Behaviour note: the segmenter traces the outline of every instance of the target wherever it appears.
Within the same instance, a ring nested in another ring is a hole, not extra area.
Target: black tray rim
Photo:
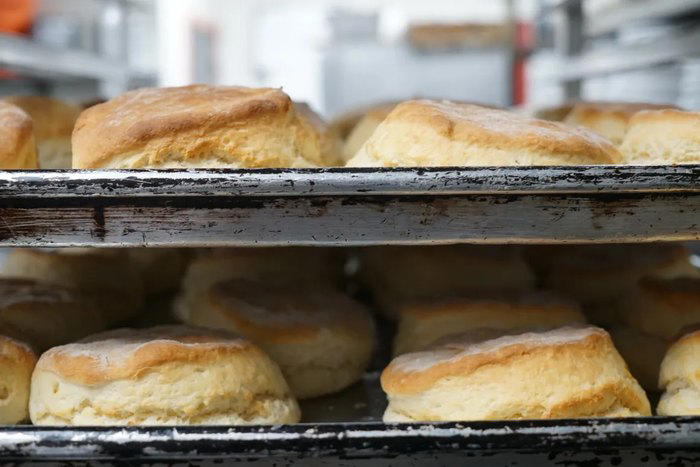
[[[193,459],[218,458],[259,459],[271,457],[360,458],[374,458],[435,453],[461,453],[477,455],[492,452],[555,452],[560,451],[597,452],[601,450],[700,450],[700,416],[658,416],[654,417],[425,423],[387,424],[376,422],[330,423],[258,426],[82,427],[48,427],[21,425],[0,427],[0,459],[116,459],[120,458],[159,459]]]
[[[117,169],[83,170],[0,170],[0,197],[55,197],[228,196],[426,195],[558,193],[572,193],[689,192],[700,192],[700,164],[674,166],[558,166],[534,167],[347,168],[281,169],[205,169],[127,170]]]

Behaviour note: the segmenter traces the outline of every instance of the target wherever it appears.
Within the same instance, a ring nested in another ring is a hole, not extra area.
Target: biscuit
[[[644,165],[658,165],[695,164],[700,163],[700,112],[687,112],[671,109],[639,112],[630,119],[628,130],[620,147],[627,164]]]
[[[637,112],[645,110],[671,108],[675,106],[644,103],[606,102],[578,102],[574,106],[570,113],[563,119],[565,123],[573,125],[579,125],[588,128],[609,140],[618,146],[623,140],[627,131],[630,120]]]
[[[140,272],[143,283],[144,295],[149,297],[158,296],[178,289],[187,264],[187,254],[183,249],[173,248],[130,248],[125,251],[131,264]]]
[[[514,328],[537,327],[543,330],[574,324],[582,324],[587,321],[576,305],[543,295],[533,295],[519,300],[475,299],[458,299],[417,303],[404,306],[398,312],[399,320],[397,333],[394,339],[394,355],[422,350],[433,344],[440,338],[481,328],[499,330],[504,332]]]
[[[635,289],[639,280],[645,277],[651,277],[663,279],[697,275],[699,270],[690,263],[690,254],[687,248],[681,244],[660,244],[612,245],[585,245],[554,248],[555,253],[549,257],[548,264],[544,267],[543,286],[575,300],[584,306],[584,311],[592,322],[608,325],[618,323],[617,310],[617,301]]]
[[[134,268],[123,250],[113,249],[79,248],[37,249],[13,248],[0,270],[0,276],[29,279],[58,285],[73,289],[90,296],[97,302],[105,316],[111,316],[109,324],[120,324],[138,311],[143,303],[143,287],[141,276]]]
[[[700,415],[700,331],[694,331],[683,336],[669,348],[661,364],[659,380],[659,388],[664,391],[657,407],[657,415]]]
[[[680,277],[672,279],[660,279],[648,278],[642,279],[634,290],[619,300],[617,313],[621,322],[642,332],[660,337],[668,341],[673,340],[683,328],[700,323],[700,276],[695,277]]]
[[[398,309],[407,303],[455,297],[501,297],[521,294],[535,288],[535,276],[521,256],[519,249],[506,246],[447,245],[443,246],[393,246],[371,247],[359,250],[362,280],[371,291],[374,299],[381,311],[391,316],[395,315]]]
[[[249,339],[258,345],[278,363],[294,394],[299,398],[308,398],[336,392],[359,380],[366,369],[372,354],[374,342],[374,326],[369,312],[362,306],[345,295],[334,290],[317,287],[301,290],[296,285],[276,286],[266,282],[255,282],[240,279],[216,284],[190,310],[188,324],[229,330]]]
[[[414,100],[398,104],[378,127],[346,166],[353,167],[479,166],[529,166],[615,164],[622,162],[622,156],[611,143],[589,130],[565,125],[561,123],[534,119],[513,112],[469,104],[446,101]]]
[[[81,111],[79,107],[55,98],[43,96],[12,96],[3,98],[3,100],[23,109],[33,120],[33,128],[38,154],[38,164],[40,169],[68,169],[72,168],[71,136],[74,125]]]
[[[573,418],[584,417],[616,417],[650,415],[650,407],[646,395],[631,375],[606,332],[595,327],[573,328],[566,327],[550,331],[507,336],[480,342],[467,341],[453,342],[437,349],[401,355],[393,360],[381,374],[381,384],[388,397],[389,403],[384,416],[384,422],[445,421],[476,420]]]
[[[176,315],[183,320],[187,320],[188,303],[198,303],[201,295],[213,284],[231,279],[245,279],[266,281],[275,284],[293,283],[302,286],[310,284],[340,287],[342,275],[343,260],[342,253],[338,249],[315,247],[266,247],[264,248],[217,248],[199,251],[189,262],[182,280],[181,291],[176,304]]]
[[[0,101],[0,169],[34,169],[38,168],[35,139],[33,133],[33,124],[29,115],[18,107],[5,102]]]
[[[109,323],[109,318],[90,297],[73,290],[57,285],[23,279],[1,278],[0,283],[0,334],[28,343],[39,352],[54,346],[67,343],[105,329]]]
[[[35,353],[28,345],[0,334],[0,424],[13,424],[28,420],[28,405],[31,375],[37,360]]]
[[[94,335],[77,343],[52,348],[41,356],[33,373],[29,409],[32,422],[38,425],[236,425],[291,423],[299,421],[300,412],[278,367],[268,356],[250,342],[225,332],[178,326],[160,326],[147,329],[121,329]]]
[[[222,168],[314,167],[326,164],[319,143],[319,136],[312,125],[300,118],[290,98],[279,89],[194,85],[174,88],[147,88],[131,91],[107,102],[90,107],[80,114],[73,133],[73,168]]]

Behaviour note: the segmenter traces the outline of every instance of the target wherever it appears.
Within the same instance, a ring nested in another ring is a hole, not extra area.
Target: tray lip
[[[130,170],[116,169],[94,170],[12,170],[0,171],[0,196],[30,198],[101,197],[236,196],[336,196],[522,194],[569,193],[700,192],[700,164],[671,166],[558,166],[536,167],[456,167],[263,169],[202,169]]]
[[[564,451],[568,450],[591,451],[602,449],[700,449],[700,416],[656,416],[655,417],[500,421],[385,424],[381,422],[330,423],[256,426],[68,427],[51,427],[20,425],[0,427],[0,458],[71,459],[107,458],[125,455],[142,458],[202,458],[224,456],[256,457],[291,456],[334,457],[410,455],[434,452],[469,452],[478,453],[511,451],[528,452]],[[96,445],[101,454],[96,455]]]

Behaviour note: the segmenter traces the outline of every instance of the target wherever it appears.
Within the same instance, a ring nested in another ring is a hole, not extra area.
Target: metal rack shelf
[[[0,457],[5,462],[56,462],[77,460],[151,463],[256,461],[256,465],[287,465],[297,462],[312,462],[316,465],[336,465],[345,461],[352,465],[486,465],[550,465],[620,465],[623,461],[628,465],[697,465],[700,459],[697,447],[700,436],[700,417],[651,417],[647,418],[617,419],[510,421],[388,425],[376,422],[227,427],[81,427],[59,428],[26,426],[0,427]]]
[[[560,80],[565,81],[577,80],[592,76],[643,68],[673,62],[688,56],[700,54],[700,28],[684,34],[647,44],[630,46],[623,46],[592,50],[569,58],[558,73]]]
[[[85,78],[105,80],[127,80],[131,79],[146,80],[155,79],[151,74],[130,70],[122,63],[108,60],[86,52],[51,48],[24,38],[0,34],[0,66],[16,71],[25,75],[44,79],[49,78]]]
[[[611,32],[621,26],[636,22],[650,19],[667,18],[700,11],[700,0],[644,0],[626,1],[622,0],[606,6],[606,7],[588,18],[585,30],[587,35],[599,35]]]
[[[666,18],[688,14],[700,10],[700,0],[636,0],[632,1],[626,0],[619,0],[608,5],[588,17],[585,26],[585,33],[589,36],[595,36],[612,32],[619,27],[635,22],[651,19]],[[545,5],[540,11],[538,16],[542,18],[555,12],[566,8],[583,4],[585,0],[558,0]]]
[[[180,171],[0,171],[0,246],[213,246],[421,244],[465,242],[478,243],[530,243],[680,241],[700,239],[700,165],[669,167],[620,167],[616,166],[513,168],[192,170]]]
[[[538,16],[538,21],[544,21],[555,11],[560,13],[556,20],[556,47],[562,57],[562,64],[553,76],[553,82],[562,85],[566,99],[580,99],[582,91],[582,81],[593,76],[619,73],[634,70],[641,70],[659,65],[675,63],[687,57],[700,55],[700,24],[692,20],[665,37],[637,44],[598,46],[586,47],[587,43],[592,37],[614,32],[620,27],[654,19],[679,17],[690,18],[696,12],[700,12],[700,0],[677,0],[659,1],[653,0],[617,1],[596,12],[588,12],[584,0],[562,0],[543,6]],[[636,100],[644,101],[650,99],[640,95]]]

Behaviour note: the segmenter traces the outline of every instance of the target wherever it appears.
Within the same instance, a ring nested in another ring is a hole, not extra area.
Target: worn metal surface
[[[526,193],[637,192],[700,191],[700,165],[679,166],[644,166],[505,167],[501,168],[475,167],[449,168],[408,168],[250,169],[132,170],[106,170],[0,171],[0,196],[38,197],[42,198],[94,196],[105,197],[125,196],[132,197],[163,196],[272,196],[384,194],[445,194]]]
[[[676,167],[474,168],[450,169],[356,169],[133,171],[56,171],[0,172],[0,245],[10,246],[145,245],[149,246],[280,245],[286,244],[335,245],[472,242],[477,243],[608,242],[700,239],[700,165]]]
[[[262,465],[346,463],[351,466],[364,461],[373,465],[404,464],[419,465],[439,465],[460,459],[460,465],[480,465],[498,460],[500,465],[681,465],[696,465],[700,460],[700,417],[656,417],[630,419],[564,420],[385,425],[380,423],[359,423],[249,427],[91,428],[0,427],[0,457],[3,461],[110,460],[139,460],[144,463],[208,460],[257,461]]]

